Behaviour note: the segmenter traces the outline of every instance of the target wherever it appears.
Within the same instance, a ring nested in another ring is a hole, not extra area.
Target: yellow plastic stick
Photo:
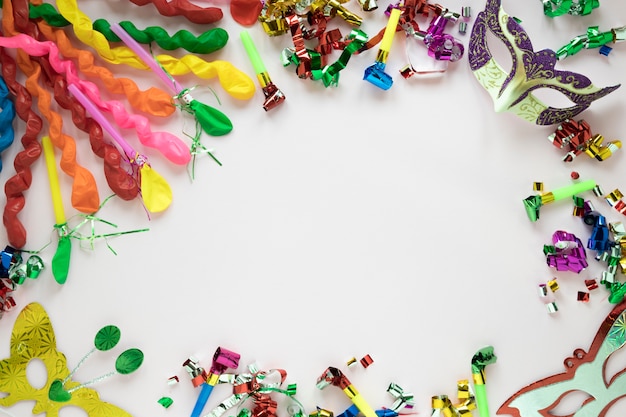
[[[57,225],[62,225],[66,223],[66,219],[63,204],[55,159],[53,146],[49,136],[44,136],[42,139],[43,148],[48,175],[51,193],[54,212]]]
[[[396,32],[396,28],[398,24],[401,13],[400,9],[393,8],[391,12],[384,34],[379,47],[380,51],[388,52],[390,51],[394,36]]]

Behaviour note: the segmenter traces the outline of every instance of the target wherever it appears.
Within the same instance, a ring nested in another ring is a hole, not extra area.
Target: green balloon
[[[71,249],[71,242],[69,236],[62,236],[59,238],[57,250],[54,255],[51,263],[53,275],[58,284],[63,284],[66,282],[68,275],[70,263]]]
[[[101,351],[106,351],[111,349],[116,346],[120,339],[121,335],[120,329],[116,326],[112,325],[108,325],[99,330],[95,337],[94,343],[96,348]]]
[[[144,356],[142,351],[135,348],[131,348],[121,353],[118,357],[116,361],[115,366],[117,372],[124,375],[132,373],[140,367],[143,361]]]
[[[195,115],[203,130],[208,134],[212,136],[222,136],[232,131],[233,127],[232,123],[228,117],[225,114],[218,110],[205,104],[199,102],[195,100],[192,100],[189,106],[193,110]]]

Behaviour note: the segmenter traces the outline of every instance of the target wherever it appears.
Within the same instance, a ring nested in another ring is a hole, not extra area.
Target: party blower
[[[196,386],[201,385],[202,387],[199,395],[190,417],[200,417],[201,414],[211,394],[214,387],[217,383],[220,375],[224,373],[229,368],[236,369],[239,364],[240,355],[239,354],[223,348],[218,347],[213,356],[213,361],[209,373],[201,384],[196,385],[199,379],[195,379],[191,382]]]
[[[365,417],[377,417],[377,415],[373,408],[369,405],[343,373],[338,368],[332,367],[328,367],[325,371],[318,379],[316,384],[317,388],[322,389],[329,385],[333,385],[341,388],[348,397]]]
[[[592,190],[596,186],[596,182],[593,180],[588,180],[563,187],[540,195],[532,195],[523,200],[524,206],[529,219],[533,222],[539,220],[540,209],[543,205],[566,198],[571,197],[582,192]]]
[[[386,63],[400,17],[401,11],[394,8],[391,12],[377,55],[375,63],[367,68],[366,68],[363,79],[384,90],[388,90],[393,85],[393,80],[391,76],[385,72]]]
[[[265,111],[271,110],[283,102],[286,98],[283,92],[272,82],[258,51],[251,37],[248,32],[244,30],[240,34],[241,40],[248,56],[252,64],[265,97],[263,107]]]
[[[475,353],[471,361],[472,375],[474,383],[476,400],[476,405],[479,411],[480,417],[490,417],[486,392],[485,370],[486,366],[495,363],[497,359],[492,346],[487,346]]]

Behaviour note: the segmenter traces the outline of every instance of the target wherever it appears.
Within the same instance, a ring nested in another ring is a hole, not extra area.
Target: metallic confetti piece
[[[547,282],[547,287],[554,293],[559,290],[559,286],[557,282],[557,278],[555,278]]]
[[[352,367],[353,366],[357,363],[357,359],[355,357],[351,357],[346,363],[348,367]]]
[[[387,390],[395,399],[394,403],[390,407],[390,409],[396,412],[400,412],[403,408],[412,409],[415,404],[414,397],[413,393],[408,392],[404,392],[403,388],[396,384],[392,382],[388,386]]]
[[[167,409],[168,408],[173,404],[173,399],[169,397],[163,397],[158,400],[158,403],[162,405],[163,407]]]
[[[461,10],[461,16],[467,18],[471,17],[471,6],[463,6]]]
[[[458,32],[461,34],[466,34],[467,30],[467,22],[461,21],[460,23],[459,21],[459,25]]]
[[[547,309],[550,314],[556,313],[558,310],[558,308],[555,302],[549,302],[551,303],[547,303],[546,306]]]
[[[590,291],[594,290],[598,288],[598,284],[596,279],[589,279],[584,281],[587,288]]]
[[[367,354],[362,358],[360,359],[360,363],[364,368],[368,368],[373,362],[373,360],[369,354]]]
[[[608,56],[612,50],[613,48],[610,47],[606,45],[604,45],[599,48],[599,54],[603,55],[604,56]]]
[[[578,291],[577,296],[577,301],[583,302],[585,303],[589,302],[590,298],[590,296],[588,292]]]
[[[167,383],[170,387],[171,386],[175,385],[179,383],[179,379],[178,376],[173,376],[168,378]]]
[[[547,297],[548,293],[548,288],[546,284],[539,284],[538,290],[539,292],[539,296],[543,298]]]
[[[533,185],[533,191],[542,192],[543,192],[543,182],[534,182]]]

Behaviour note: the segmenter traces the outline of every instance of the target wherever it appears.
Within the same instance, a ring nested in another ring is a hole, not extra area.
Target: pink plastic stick
[[[146,65],[150,67],[154,73],[156,73],[167,86],[170,87],[175,94],[179,94],[183,89],[181,85],[175,80],[169,76],[152,55],[151,55],[137,42],[116,22],[112,22],[110,28],[122,41],[142,59]]]
[[[75,84],[69,84],[68,89],[71,93],[89,112],[94,120],[96,120],[113,138],[123,150],[127,157],[131,160],[136,159],[137,153],[134,149],[121,135],[114,127],[95,104],[89,100]]]

